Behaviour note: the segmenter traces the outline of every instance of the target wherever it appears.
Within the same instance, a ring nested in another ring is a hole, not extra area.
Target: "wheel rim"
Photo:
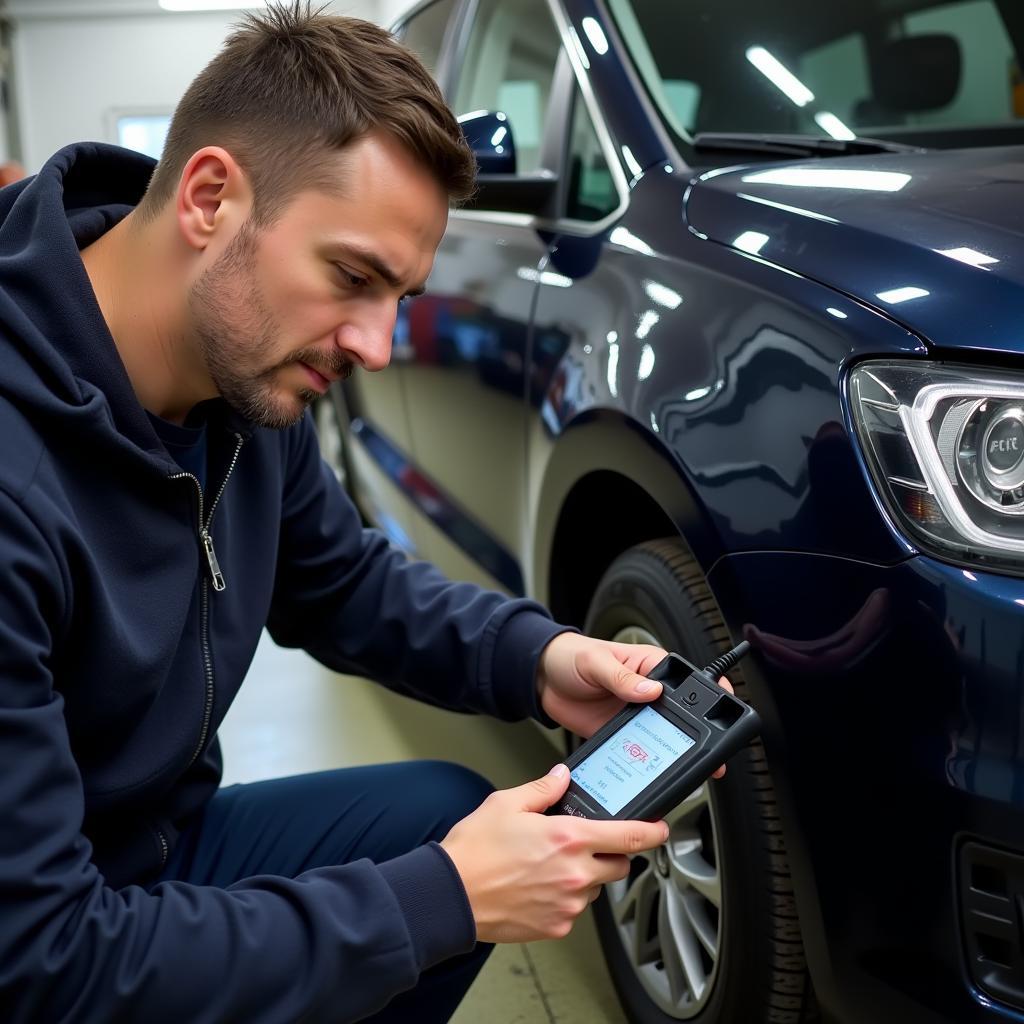
[[[333,407],[333,397],[328,393],[315,403],[315,422],[322,456],[340,482],[345,483],[345,474],[342,453],[342,438],[337,416]]]
[[[626,879],[606,885],[605,893],[618,936],[631,966],[649,997],[663,1012],[679,1020],[695,1016],[709,1001],[718,967],[721,938],[722,890],[716,814],[710,787],[705,783],[665,817],[670,829],[668,841],[659,848],[631,858],[631,870]],[[656,637],[641,626],[632,625],[619,630],[612,639],[617,642],[661,645]]]

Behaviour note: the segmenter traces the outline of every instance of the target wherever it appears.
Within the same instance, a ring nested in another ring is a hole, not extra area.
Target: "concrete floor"
[[[303,653],[277,648],[265,635],[247,679],[220,732],[225,761],[225,784],[353,765],[435,757],[459,761],[486,776],[499,789],[516,786],[547,771],[560,755],[549,739],[533,723],[510,724],[441,711],[395,695],[364,680],[332,674]],[[462,1024],[626,1024],[606,971],[591,919],[587,913],[565,940],[498,947],[452,1021]]]

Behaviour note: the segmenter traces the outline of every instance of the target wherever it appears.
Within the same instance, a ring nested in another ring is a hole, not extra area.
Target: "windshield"
[[[678,0],[606,0],[620,32],[665,124],[685,146],[699,132],[794,133],[842,139],[867,136],[930,146],[955,146],[1017,141],[1024,137],[1024,87],[1020,56],[1024,47],[1024,2],[1020,0],[973,0],[940,3],[914,0]]]

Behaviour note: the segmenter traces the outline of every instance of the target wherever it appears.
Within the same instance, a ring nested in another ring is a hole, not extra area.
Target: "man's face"
[[[337,163],[346,183],[343,195],[309,189],[297,195],[269,228],[255,229],[247,221],[221,255],[196,281],[188,297],[192,325],[209,378],[227,403],[257,425],[279,429],[294,423],[332,380],[347,376],[356,366],[373,371],[387,366],[398,303],[404,294],[421,291],[447,223],[447,197],[440,184],[395,141],[384,135],[368,135],[352,145]]]

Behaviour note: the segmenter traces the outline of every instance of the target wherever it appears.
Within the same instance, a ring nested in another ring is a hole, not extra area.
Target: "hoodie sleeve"
[[[512,599],[469,583],[452,583],[430,564],[411,560],[376,530],[362,528],[357,511],[321,457],[310,416],[290,433],[276,586],[268,629],[281,645],[301,647],[333,670],[367,675],[400,692],[450,709],[485,712],[510,721],[530,716],[546,721],[538,706],[535,680],[538,660],[547,642],[567,628],[554,623],[540,604],[525,599]]]
[[[18,502],[0,491],[0,731],[0,922],[0,1004],[4,1022],[69,1021],[85,1024],[119,1021],[278,1024],[283,1021],[336,1022],[361,1019],[416,983],[422,970],[472,947],[475,937],[472,915],[457,873],[442,849],[434,843],[377,866],[368,861],[311,870],[295,878],[253,877],[225,889],[166,882],[153,888],[109,888],[92,859],[91,845],[82,832],[85,799],[53,673],[69,599],[62,564]]]

